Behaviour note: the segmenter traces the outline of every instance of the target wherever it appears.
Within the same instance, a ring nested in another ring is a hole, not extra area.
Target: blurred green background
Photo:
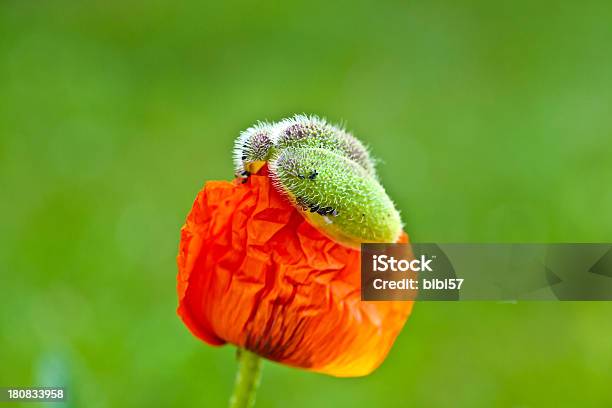
[[[205,180],[232,178],[230,150],[238,132],[260,119],[277,120],[296,112],[316,113],[347,124],[383,162],[379,167],[383,182],[401,209],[412,240],[452,242],[591,242],[612,240],[612,4],[608,1],[559,2],[419,1],[204,2],[52,1],[5,0],[0,3],[0,317],[0,385],[67,384],[73,407],[167,406],[225,407],[236,370],[233,347],[212,348],[194,339],[176,316],[175,263],[180,226]],[[358,379],[335,379],[266,362],[256,407],[477,407],[612,406],[612,303],[465,303],[419,303],[385,363],[373,375]]]

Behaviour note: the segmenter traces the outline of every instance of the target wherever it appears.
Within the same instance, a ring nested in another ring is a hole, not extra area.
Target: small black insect
[[[241,181],[242,183],[243,184],[247,182],[249,175],[250,177],[250,172],[244,170],[235,176],[242,179]]]
[[[333,210],[333,208],[331,207],[322,207],[316,212],[321,215],[326,215],[331,214],[331,213]]]
[[[297,207],[301,210],[307,212],[305,211],[309,211],[312,213],[316,213],[320,215],[325,216],[330,215],[336,217],[339,213],[337,210],[330,206],[326,207],[319,204],[314,203],[310,202],[302,196],[297,196],[295,199]]]
[[[246,154],[245,156],[244,154],[241,158],[242,160],[246,160],[247,158]]]
[[[309,175],[309,177],[308,175],[309,180],[314,180],[317,176],[319,174],[316,169],[312,171]]]

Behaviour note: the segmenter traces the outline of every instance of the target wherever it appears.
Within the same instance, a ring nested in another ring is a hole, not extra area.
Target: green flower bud
[[[288,148],[283,150],[269,162],[270,174],[277,189],[286,194],[309,221],[333,239],[348,246],[357,247],[363,242],[396,242],[402,230],[401,219],[392,202],[379,182],[355,162],[335,152],[319,148]]]
[[[273,144],[272,137],[274,128],[271,125],[264,122],[259,123],[242,132],[235,142],[234,149],[234,161],[235,171],[237,175],[247,175],[251,173],[255,173],[269,158],[273,151]]]
[[[310,222],[333,239],[348,246],[357,247],[363,242],[396,242],[402,230],[401,218],[394,205],[377,179],[374,162],[363,144],[349,133],[314,116],[297,115],[276,124],[260,123],[242,132],[235,144],[234,161],[237,174],[246,176],[257,171],[268,161],[270,176],[276,189],[288,197]]]
[[[320,148],[332,151],[344,156],[362,166],[368,174],[375,176],[375,169],[374,162],[371,158],[365,146],[357,139],[345,130],[332,125],[315,116],[295,115],[294,117],[281,121],[276,125],[275,140],[275,145],[278,149],[282,149],[290,147]]]

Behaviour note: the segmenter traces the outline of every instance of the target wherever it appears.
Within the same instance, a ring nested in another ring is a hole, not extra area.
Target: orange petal
[[[294,207],[272,188],[264,169],[263,174],[250,176],[246,183],[208,182],[198,195],[181,233],[180,251],[177,260],[179,271],[178,275],[179,315],[192,333],[209,344],[218,345],[228,342],[252,351],[266,358],[293,366],[342,377],[367,375],[383,361],[411,311],[414,302],[361,302],[360,297],[360,253],[332,241],[309,224]],[[401,241],[408,242],[408,237],[404,234]]]

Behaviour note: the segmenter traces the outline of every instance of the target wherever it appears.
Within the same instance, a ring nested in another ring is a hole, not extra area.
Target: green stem
[[[239,366],[232,395],[230,399],[230,408],[249,408],[253,407],[255,400],[255,395],[259,384],[261,372],[261,360],[259,356],[247,350],[239,348],[237,351],[237,358]]]

